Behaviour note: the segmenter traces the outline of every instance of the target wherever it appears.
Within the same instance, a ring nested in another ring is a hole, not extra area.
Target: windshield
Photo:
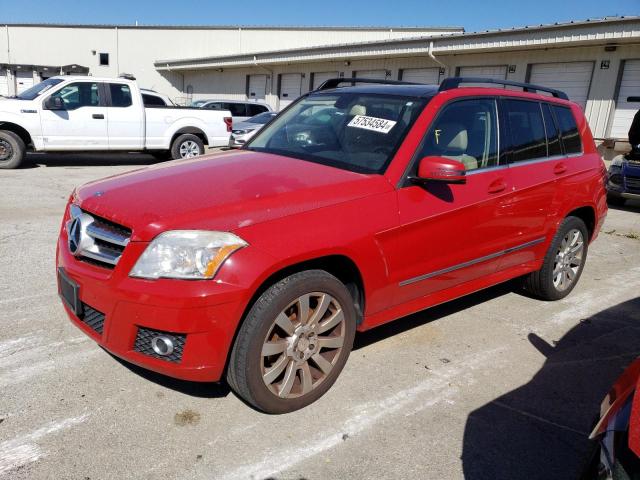
[[[51,78],[39,83],[19,94],[16,98],[24,100],[32,100],[53,87],[63,81],[63,79],[55,78]]]
[[[200,107],[209,101],[207,100],[199,100],[192,102],[191,106],[194,107]]]
[[[265,112],[254,116],[244,121],[247,123],[264,124],[268,123],[271,119],[277,115],[275,112]]]
[[[251,150],[283,155],[363,173],[383,173],[395,152],[419,114],[427,103],[427,99],[376,94],[348,93],[335,93],[315,94],[305,97],[282,113],[250,142],[247,148]]]

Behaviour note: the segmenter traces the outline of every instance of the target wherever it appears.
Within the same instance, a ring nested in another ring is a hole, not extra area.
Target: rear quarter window
[[[570,108],[561,106],[554,105],[553,108],[559,126],[562,142],[564,146],[565,154],[582,153],[582,147],[581,140],[576,121]]]
[[[267,107],[263,105],[255,104],[248,104],[247,107],[248,112],[248,116],[254,116],[268,111]]]

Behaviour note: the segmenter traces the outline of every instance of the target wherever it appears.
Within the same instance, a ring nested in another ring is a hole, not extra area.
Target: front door
[[[444,106],[429,128],[415,159],[415,163],[426,156],[441,156],[459,161],[465,165],[467,172],[466,184],[453,184],[433,182],[410,184],[398,190],[398,198],[400,223],[396,233],[397,251],[389,263],[394,282],[398,287],[395,303],[401,303],[439,291],[495,272],[505,240],[505,221],[512,187],[508,167],[502,164],[498,143],[496,99],[488,97],[454,101]]]
[[[66,85],[50,96],[61,98],[64,110],[48,110],[43,107],[41,111],[41,123],[43,134],[44,149],[48,151],[63,150],[104,150],[108,148],[107,112],[100,83],[89,81],[78,81]]]

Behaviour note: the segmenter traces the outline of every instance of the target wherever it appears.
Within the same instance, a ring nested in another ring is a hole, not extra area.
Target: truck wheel
[[[228,384],[241,398],[254,407],[264,412],[277,414],[290,412],[305,407],[319,398],[332,386],[346,363],[354,340],[356,324],[356,314],[353,299],[344,284],[332,275],[322,270],[310,270],[291,275],[273,285],[254,303],[239,330],[232,350],[227,373]]]
[[[192,158],[204,154],[204,145],[201,139],[195,135],[191,134],[184,134],[177,137],[174,141],[171,147],[171,155],[173,159],[177,159]]]
[[[626,200],[625,198],[616,196],[609,194],[607,196],[607,202],[609,205],[616,206],[622,206],[625,204]]]
[[[16,134],[10,131],[0,130],[0,169],[16,169],[23,161],[26,154],[26,147],[24,141]]]
[[[525,289],[534,295],[544,300],[558,300],[567,296],[573,289],[579,280],[586,261],[588,246],[588,232],[585,224],[580,218],[569,216],[562,221],[545,256],[542,268],[538,271],[530,273],[525,279],[524,283]]]

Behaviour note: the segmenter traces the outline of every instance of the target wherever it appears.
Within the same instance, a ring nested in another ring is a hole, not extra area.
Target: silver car
[[[231,148],[240,148],[273,118],[278,114],[275,112],[265,112],[254,116],[242,122],[235,124],[230,137],[229,146]]]
[[[234,123],[239,122],[243,122],[261,113],[272,111],[272,109],[269,105],[262,103],[249,101],[229,100],[209,100],[197,100],[192,103],[192,106],[196,106],[200,108],[219,110],[226,110],[230,111],[233,118]]]

